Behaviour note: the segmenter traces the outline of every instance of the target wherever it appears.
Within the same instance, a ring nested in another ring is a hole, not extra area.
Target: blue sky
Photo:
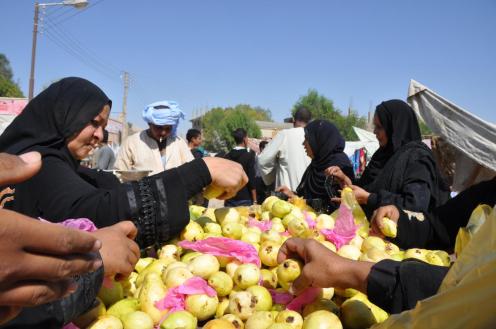
[[[177,100],[190,120],[193,111],[215,106],[229,106],[245,103],[270,109],[276,122],[288,116],[293,104],[312,87],[332,100],[344,112],[350,104],[363,116],[380,101],[393,98],[406,98],[409,80],[413,78],[473,113],[495,123],[496,67],[496,1],[423,0],[411,1],[390,0],[358,1],[304,0],[245,1],[229,0],[176,1],[142,0],[89,0],[91,5],[82,11],[67,7],[51,7],[43,16],[44,31],[38,38],[35,94],[53,81],[66,76],[82,76],[99,85],[113,101],[113,111],[116,115],[122,108],[123,86],[119,71],[129,71],[132,78],[128,101],[128,120],[144,127],[140,112],[146,104],[163,99]],[[3,36],[0,49],[10,60],[16,79],[27,96],[28,91],[34,0],[0,0],[0,30]],[[189,127],[189,123],[181,123],[181,133]]]

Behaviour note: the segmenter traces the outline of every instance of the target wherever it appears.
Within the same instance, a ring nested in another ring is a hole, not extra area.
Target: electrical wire
[[[112,77],[114,79],[119,76],[121,70],[120,70],[113,65],[102,60],[83,45],[66,31],[53,26],[49,20],[46,20],[46,25],[52,27],[51,29],[46,29],[44,24],[41,31],[58,46],[87,65],[98,71],[108,77]]]
[[[58,26],[59,25],[76,16],[93,8],[104,1],[105,0],[97,0],[97,1],[91,4],[87,7],[82,10],[80,10],[75,12],[71,15],[67,17],[60,18],[59,20],[54,22],[54,25]]]

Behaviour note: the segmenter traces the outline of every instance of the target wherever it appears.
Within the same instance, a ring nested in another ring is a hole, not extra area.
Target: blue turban
[[[184,113],[180,109],[177,102],[173,101],[159,101],[148,105],[142,112],[142,116],[145,122],[159,126],[169,125],[173,126],[172,135],[175,136],[178,124],[180,119],[184,119]]]

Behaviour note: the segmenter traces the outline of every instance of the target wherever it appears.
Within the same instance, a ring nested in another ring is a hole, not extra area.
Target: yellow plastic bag
[[[496,328],[496,209],[491,209],[484,221],[464,248],[444,279],[437,294],[427,299],[418,302],[415,308],[400,314],[392,315],[384,322],[373,327],[374,329],[381,328],[432,328]],[[481,210],[477,208],[474,213]]]
[[[487,205],[479,205],[472,213],[468,223],[466,227],[460,228],[456,238],[455,247],[455,253],[457,256],[460,255],[463,249],[468,243],[472,237],[478,230],[485,221],[492,211],[491,207]]]

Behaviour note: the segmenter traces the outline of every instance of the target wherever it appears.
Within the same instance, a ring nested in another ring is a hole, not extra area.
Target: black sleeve
[[[49,329],[59,329],[79,316],[91,309],[95,303],[97,294],[103,282],[104,268],[100,267],[97,271],[78,276],[73,279],[77,284],[77,290],[70,295],[60,300],[50,303],[34,307],[24,308],[17,317],[5,324],[0,326],[3,329],[20,329],[36,329],[40,328]]]
[[[418,212],[424,212],[428,210],[431,195],[428,184],[423,182],[414,182],[404,186],[401,193],[395,193],[385,190],[380,190],[375,193],[371,193],[368,200],[367,205],[371,209],[376,209],[379,207],[386,205],[395,205],[400,208]]]
[[[249,156],[247,165],[248,171],[247,173],[246,173],[248,177],[248,181],[247,185],[249,190],[252,191],[250,190],[256,189],[255,174],[255,166],[256,164],[255,155],[253,152],[249,152]],[[250,200],[251,198],[251,193],[250,195]]]
[[[172,169],[156,175],[148,177],[137,182],[126,184],[126,194],[130,208],[130,216],[138,229],[137,243],[143,248],[154,245],[160,245],[176,235],[186,226],[189,221],[188,200],[200,191],[211,182],[211,177],[205,162],[201,159],[196,159],[177,168]]]
[[[83,179],[66,163],[56,158],[44,159],[42,168],[38,174],[29,180],[16,186],[16,198],[12,209],[32,217],[40,217],[55,222],[61,222],[66,219],[73,218],[88,218],[94,222],[97,227],[106,227],[123,220],[133,220],[138,228],[138,242],[141,248],[166,241],[178,233],[186,225],[189,218],[187,200],[199,192],[212,181],[208,168],[202,159],[197,159],[178,167],[133,183],[119,184],[111,189],[97,188]]]
[[[449,200],[443,205],[433,210],[432,214],[425,214],[424,218],[418,218],[424,214],[418,215],[413,214],[409,216],[401,210],[398,222],[398,233],[396,239],[389,239],[401,248],[406,249],[415,247],[419,248],[436,249],[440,249],[450,251],[454,248],[457,233],[460,228],[466,226],[473,210],[480,204],[486,204],[493,206],[496,202],[496,178],[489,181],[479,183],[462,192],[455,197]]]
[[[449,269],[448,267],[437,266],[411,259],[400,262],[389,260],[384,260],[377,263],[373,266],[368,277],[367,295],[370,301],[389,313],[397,313],[414,308],[417,302],[436,294],[442,281],[446,275]]]

